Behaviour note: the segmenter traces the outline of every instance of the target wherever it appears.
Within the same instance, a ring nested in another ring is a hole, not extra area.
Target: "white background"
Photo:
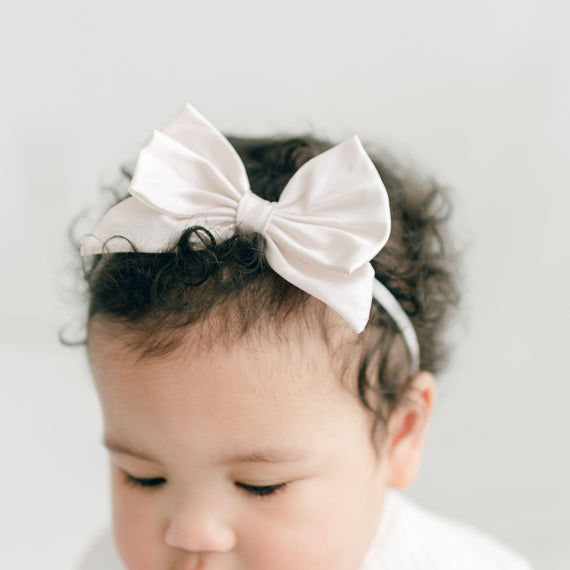
[[[134,156],[149,134],[189,100],[222,131],[246,135],[310,131],[339,140],[356,133],[415,164],[455,190],[455,225],[459,243],[466,249],[463,317],[454,334],[458,346],[451,366],[441,378],[441,395],[421,476],[410,492],[419,502],[470,522],[506,541],[532,560],[537,570],[561,570],[569,567],[570,458],[570,376],[568,372],[569,275],[570,28],[569,5],[563,0],[431,0],[333,2],[322,0],[193,2],[168,0],[160,3],[100,0],[95,3],[38,0],[14,4],[0,19],[0,163],[0,245],[1,249],[0,346],[0,568],[13,569],[72,570],[108,516],[106,463],[100,444],[100,417],[81,349],[60,348],[56,331],[72,317],[68,275],[70,258],[64,234],[73,215],[96,198],[98,185],[125,159]]]

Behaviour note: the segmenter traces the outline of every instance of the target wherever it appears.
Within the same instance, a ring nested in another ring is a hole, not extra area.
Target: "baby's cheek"
[[[250,527],[251,536],[242,541],[240,559],[248,570],[357,570],[357,565],[352,565],[348,560],[352,557],[346,553],[352,546],[345,543],[343,534],[335,524],[325,520],[321,520],[313,515],[308,515],[305,520],[299,520],[295,525],[269,524],[260,524],[257,528]]]
[[[145,492],[130,489],[124,490],[113,488],[113,526],[116,548],[127,570],[157,570],[165,567],[165,546],[161,534],[160,520],[155,514],[151,504],[144,500]]]

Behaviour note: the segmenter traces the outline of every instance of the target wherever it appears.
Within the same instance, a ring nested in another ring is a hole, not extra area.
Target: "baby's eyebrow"
[[[103,442],[104,447],[111,451],[133,457],[150,462],[159,463],[156,459],[142,452],[135,450],[129,448],[109,438],[105,438]]]
[[[295,449],[268,449],[259,451],[239,453],[224,456],[220,458],[219,463],[225,465],[241,463],[269,463],[273,464],[282,463],[291,463],[305,460],[314,455],[305,450]],[[115,441],[110,438],[106,437],[103,443],[106,448],[110,451],[126,455],[150,462],[159,463],[157,459],[144,453],[125,446]]]
[[[270,449],[262,451],[239,453],[226,456],[221,459],[220,463],[225,464],[248,463],[290,463],[308,459],[311,455],[306,450],[292,449]]]

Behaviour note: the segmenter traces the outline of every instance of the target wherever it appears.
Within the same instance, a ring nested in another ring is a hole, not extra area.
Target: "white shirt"
[[[496,540],[466,525],[430,512],[414,504],[398,492],[388,491],[380,524],[375,537],[360,570],[530,570],[530,565],[517,554]]]
[[[465,525],[432,513],[412,503],[398,492],[388,491],[379,527],[360,570],[530,570],[530,565],[518,555],[497,541]],[[78,570],[125,570],[114,548],[110,533],[106,532],[97,542],[88,554]]]

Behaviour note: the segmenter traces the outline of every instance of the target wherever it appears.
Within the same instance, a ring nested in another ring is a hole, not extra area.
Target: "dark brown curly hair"
[[[207,228],[196,226],[187,229],[167,252],[153,254],[136,252],[104,254],[85,260],[83,273],[88,291],[88,324],[96,315],[127,330],[128,343],[145,357],[164,355],[178,347],[184,338],[185,327],[208,320],[218,322],[213,343],[244,334],[254,327],[262,326],[277,333],[285,321],[303,316],[306,323],[328,338],[329,309],[273,272],[264,259],[264,239],[260,234],[240,232],[219,244]],[[389,194],[392,219],[392,233],[386,245],[371,262],[377,277],[395,296],[413,323],[420,343],[420,369],[438,373],[446,359],[447,351],[442,341],[444,325],[458,299],[454,249],[450,245],[445,223],[451,211],[446,191],[434,182],[403,171],[392,161],[371,156]],[[392,319],[379,304],[374,301],[366,328],[343,354],[350,358],[352,371],[357,360],[358,371],[354,380],[361,402],[382,421],[386,420],[411,383],[409,358],[399,330]],[[332,144],[311,136],[274,138],[242,138],[229,136],[229,140],[244,162],[253,192],[268,201],[277,201],[288,180],[308,160],[330,148]]]

